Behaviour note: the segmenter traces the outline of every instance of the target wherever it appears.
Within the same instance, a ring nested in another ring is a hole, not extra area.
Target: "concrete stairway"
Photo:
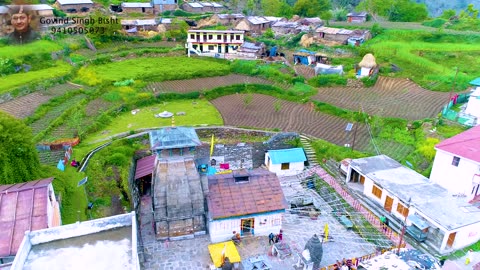
[[[308,160],[309,164],[309,166],[313,166],[318,165],[318,164],[315,152],[313,148],[310,143],[311,139],[309,137],[302,135],[300,135],[300,140],[302,144]]]

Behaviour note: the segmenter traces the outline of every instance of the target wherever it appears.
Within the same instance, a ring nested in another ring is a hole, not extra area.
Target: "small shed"
[[[358,65],[360,69],[357,72],[357,77],[360,78],[364,77],[369,76],[372,74],[374,69],[377,65],[375,59],[375,57],[371,54],[369,53],[364,56],[362,60]]]
[[[65,12],[70,13],[87,12],[91,11],[90,10],[93,6],[93,2],[90,0],[57,0],[57,3],[60,9]]]
[[[214,14],[210,19],[211,21],[215,21],[217,24],[226,25],[234,25],[239,21],[246,17],[242,14],[236,13],[233,14]]]
[[[166,154],[164,150],[168,150],[168,156],[172,156],[174,149],[181,156],[183,156],[184,152],[188,153],[189,151],[193,151],[195,147],[202,144],[196,133],[195,129],[190,127],[167,127],[161,129],[152,131],[149,133],[151,150],[155,152],[160,156]]]
[[[466,113],[474,116],[478,118],[476,119],[480,119],[480,78],[478,78],[474,80],[469,83],[473,85],[476,87],[472,92],[470,95],[465,112]],[[480,125],[480,121],[478,120],[477,121],[477,125]]]
[[[327,64],[317,63],[315,67],[315,75],[321,75],[334,74],[343,75],[344,73],[343,67],[342,65],[336,66],[329,65]]]
[[[265,44],[262,42],[258,42],[254,43],[250,42],[244,42],[237,51],[237,56],[242,57],[254,59],[258,58],[265,54]]]
[[[135,33],[139,31],[156,31],[159,23],[154,19],[140,19],[136,20],[121,20],[122,29],[126,30],[129,33]]]
[[[304,164],[307,159],[303,148],[290,148],[292,149],[272,150],[268,150],[265,156],[265,163],[269,171],[273,172],[280,176],[285,176],[294,175],[298,174],[304,170]]]
[[[155,11],[155,13],[161,13],[165,11],[172,11],[178,8],[178,0],[152,0],[151,2]]]
[[[121,5],[123,12],[128,13],[132,13],[149,14],[153,14],[153,6],[151,3],[133,2],[125,2],[121,4]]]
[[[369,15],[365,12],[352,12],[347,14],[347,21],[350,23],[362,23],[367,21],[367,15]]]
[[[251,33],[260,34],[271,26],[271,21],[270,21],[263,17],[259,16],[248,16],[238,22],[234,29],[237,30],[242,30]]]
[[[297,34],[301,31],[298,28],[299,24],[296,22],[290,22],[278,21],[273,24],[271,28],[275,34],[276,35],[295,34]]]

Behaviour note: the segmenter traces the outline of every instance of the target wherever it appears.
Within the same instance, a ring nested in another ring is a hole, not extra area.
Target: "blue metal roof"
[[[150,142],[151,148],[155,150],[168,149],[180,148],[198,146],[202,144],[198,137],[194,128],[186,127],[168,127],[164,128],[150,132]]]
[[[470,84],[478,86],[480,86],[480,77],[478,78],[477,78],[471,81]]]
[[[268,151],[272,164],[290,163],[295,162],[303,162],[307,160],[303,148],[290,148],[292,149],[272,150],[268,150]]]

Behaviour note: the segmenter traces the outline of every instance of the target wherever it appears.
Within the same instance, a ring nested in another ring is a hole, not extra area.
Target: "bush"
[[[54,16],[57,17],[65,18],[67,15],[66,13],[62,11],[55,8],[54,7],[53,12]]]
[[[106,164],[110,165],[123,166],[128,164],[129,160],[124,154],[120,153],[115,153],[106,158]]]
[[[436,18],[436,19],[428,21],[423,22],[422,25],[436,28],[440,28],[440,27],[444,26],[447,21],[447,20],[440,18]]]
[[[173,15],[179,17],[183,17],[196,16],[197,14],[190,13],[183,10],[178,9],[173,12]]]
[[[330,75],[322,75],[316,76],[308,80],[309,84],[315,87],[324,87],[338,85],[347,85],[347,78],[340,75],[332,74],[328,74]]]
[[[365,77],[361,78],[361,80],[365,87],[373,87],[375,85],[378,78],[378,75],[374,75],[374,76]]]

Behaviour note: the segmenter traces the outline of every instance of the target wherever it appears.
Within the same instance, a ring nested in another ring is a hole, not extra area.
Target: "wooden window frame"
[[[290,168],[290,163],[281,163],[281,170],[289,170]]]
[[[372,190],[372,194],[379,199],[383,198],[382,197],[382,189],[375,185],[373,185]]]
[[[397,205],[397,209],[396,209],[398,213],[402,215],[403,217],[407,217],[409,213],[409,208],[407,207],[403,204],[399,202]]]

